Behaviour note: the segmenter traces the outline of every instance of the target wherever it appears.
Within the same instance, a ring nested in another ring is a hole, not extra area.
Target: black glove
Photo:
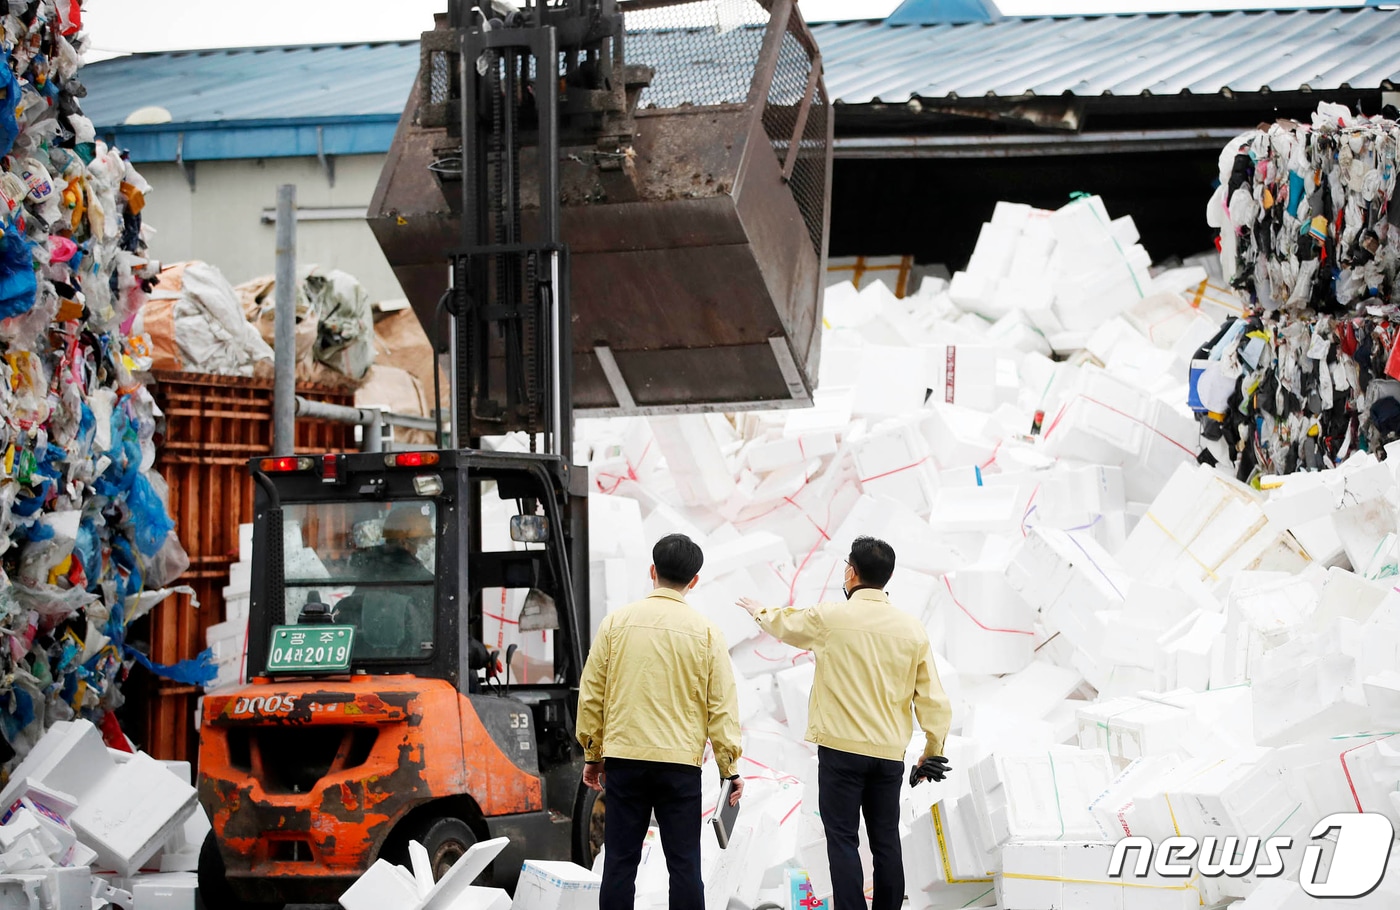
[[[911,770],[909,781],[911,787],[915,786],[920,780],[931,780],[937,782],[943,781],[950,770],[947,758],[941,756],[934,756],[925,759]]]

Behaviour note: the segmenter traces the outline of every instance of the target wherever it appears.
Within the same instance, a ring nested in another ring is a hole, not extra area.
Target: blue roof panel
[[[828,93],[838,104],[903,103],[914,97],[938,100],[1074,95],[1079,97],[1277,92],[1393,88],[1400,80],[1400,10],[1374,8],[1023,18],[964,24],[896,25],[879,22],[828,23],[812,26],[825,62]],[[83,108],[103,134],[116,132],[122,145],[165,161],[178,133],[237,130],[184,144],[185,158],[262,157],[302,153],[317,141],[328,155],[385,150],[416,75],[419,58],[417,41],[170,52],[133,55],[91,64],[82,73],[89,91]],[[643,95],[642,104],[703,103],[741,98],[743,72],[714,69],[735,42],[757,47],[760,31],[746,26],[697,43],[675,29],[633,33],[629,38],[629,60],[657,66],[656,83]],[[133,110],[161,106],[172,114],[172,123],[139,128],[121,126]],[[685,97],[709,86],[717,98]],[[329,129],[355,121],[365,129]]]

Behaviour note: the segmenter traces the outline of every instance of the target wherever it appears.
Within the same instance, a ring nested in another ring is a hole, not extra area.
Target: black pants
[[[906,894],[899,829],[900,811],[900,787],[905,775],[904,763],[819,747],[819,809],[824,826],[833,888],[833,910],[865,910],[864,877],[859,855],[859,820],[863,810],[873,859],[874,889],[871,910],[900,910]]]
[[[704,910],[704,891],[701,874],[701,768],[681,764],[608,758],[604,763],[606,801],[605,856],[600,895],[600,910],[631,910],[635,902],[635,883],[643,845],[653,811],[656,817],[669,876],[669,910]]]

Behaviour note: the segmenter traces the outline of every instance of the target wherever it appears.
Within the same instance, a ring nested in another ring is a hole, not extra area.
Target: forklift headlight
[[[511,518],[510,525],[510,535],[512,540],[516,542],[535,543],[543,543],[549,540],[549,525],[547,517],[536,515],[516,515]]]
[[[443,493],[444,486],[440,475],[419,475],[414,477],[413,483],[416,493],[421,496],[437,496]]]

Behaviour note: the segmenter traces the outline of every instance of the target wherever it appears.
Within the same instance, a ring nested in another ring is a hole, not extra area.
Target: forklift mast
[[[532,448],[567,459],[571,456],[571,351],[568,247],[561,241],[559,158],[563,130],[610,146],[616,155],[629,139],[623,75],[623,19],[612,0],[576,0],[551,6],[544,0],[526,0],[522,8],[489,0],[451,0],[448,37],[458,80],[456,116],[448,119],[447,138],[460,140],[461,247],[452,254],[452,277],[453,447],[476,446],[482,437],[524,430]],[[533,168],[531,185],[537,192],[537,216],[531,243],[524,240],[522,173]]]

